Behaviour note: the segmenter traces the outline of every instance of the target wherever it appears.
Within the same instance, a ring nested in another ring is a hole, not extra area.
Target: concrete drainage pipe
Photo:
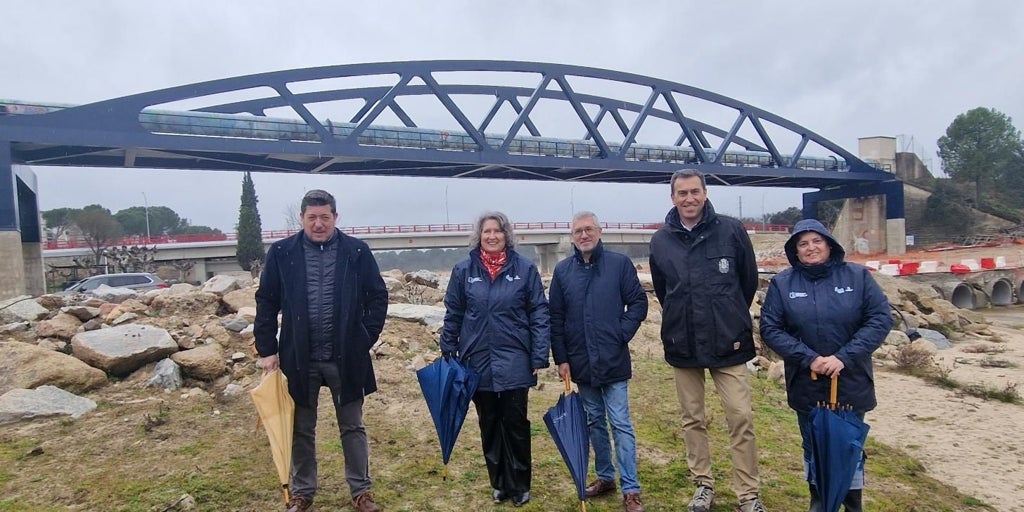
[[[952,290],[942,295],[950,297],[948,300],[954,305],[963,309],[976,309],[978,301],[973,288],[968,283],[961,282],[956,284]]]
[[[1012,282],[1007,279],[998,279],[990,283],[990,288],[988,291],[989,300],[991,306],[1007,306],[1013,303],[1014,294]]]

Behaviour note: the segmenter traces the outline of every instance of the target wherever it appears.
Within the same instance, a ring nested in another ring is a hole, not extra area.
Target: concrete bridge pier
[[[557,243],[535,245],[540,259],[538,267],[541,273],[552,273],[557,263],[568,256],[573,251],[573,246],[569,235],[562,235]]]
[[[34,173],[26,167],[12,165],[10,142],[0,140],[0,300],[25,294],[38,295],[45,293],[40,223],[37,196],[37,186]]]

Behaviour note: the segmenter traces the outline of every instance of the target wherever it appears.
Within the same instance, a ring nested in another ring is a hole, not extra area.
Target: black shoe
[[[512,504],[516,507],[520,507],[524,505],[530,501],[530,493],[531,492],[527,491],[520,494],[513,496],[512,500]]]
[[[497,504],[509,499],[509,496],[505,492],[498,489],[492,489],[492,498],[494,503]]]

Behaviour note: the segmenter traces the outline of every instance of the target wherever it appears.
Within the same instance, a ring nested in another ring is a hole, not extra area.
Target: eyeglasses
[[[592,235],[600,230],[599,228],[591,226],[580,228],[575,229],[571,232],[573,236],[580,236],[584,234],[588,235]]]

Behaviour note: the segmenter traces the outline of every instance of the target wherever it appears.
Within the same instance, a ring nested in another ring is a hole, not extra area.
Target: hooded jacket
[[[550,334],[549,308],[538,270],[534,264],[513,250],[507,250],[507,261],[493,281],[480,260],[480,249],[473,249],[467,259],[455,264],[444,300],[446,311],[440,342],[442,354],[454,354],[462,363],[472,367],[480,376],[478,390],[498,392],[535,386],[538,380],[532,370],[549,366]]]
[[[383,330],[388,304],[388,293],[376,262],[366,243],[336,230],[338,247],[334,263],[332,289],[335,305],[331,314],[334,328],[330,334],[332,342],[331,359],[338,367],[343,382],[338,406],[359,399],[377,389],[369,350]],[[289,393],[296,403],[308,406],[310,360],[310,314],[304,239],[303,231],[272,244],[268,252],[256,294],[257,310],[254,326],[255,343],[259,356],[279,355],[281,369],[288,378]],[[282,314],[278,332],[278,313]]]
[[[555,364],[569,363],[572,380],[583,385],[597,387],[631,378],[631,362],[628,344],[647,315],[648,305],[647,297],[640,284],[632,261],[625,255],[604,249],[599,240],[588,261],[584,261],[582,253],[574,246],[574,254],[556,264],[549,292],[551,319],[551,346]]]
[[[830,378],[811,379],[810,364],[816,357],[835,355],[846,367],[839,373],[838,402],[860,412],[870,411],[876,406],[871,355],[884,341],[893,323],[887,298],[864,266],[844,261],[845,251],[826,228],[817,220],[807,219],[797,223],[784,249],[792,267],[777,274],[770,284],[761,312],[760,329],[762,340],[785,360],[785,373],[789,406],[799,412],[809,412],[817,403],[828,401]],[[827,263],[809,266],[799,262],[795,245],[800,235],[810,231],[822,235],[829,244],[830,257]]]
[[[684,228],[675,207],[666,216],[665,225],[653,235],[650,245],[650,269],[655,292],[663,309],[661,334],[666,361],[675,368],[717,368],[743,364],[755,356],[751,318],[749,307],[757,290],[758,274],[752,243],[742,223],[735,219],[716,214],[710,201],[705,201],[701,220],[691,231]]]

